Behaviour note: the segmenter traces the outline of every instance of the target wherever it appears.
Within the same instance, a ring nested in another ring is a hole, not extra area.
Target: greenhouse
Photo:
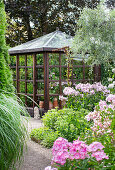
[[[68,35],[63,32],[57,30],[53,32],[28,42],[20,45],[13,48],[9,49],[9,53],[12,57],[11,58],[12,62],[11,67],[13,71],[14,75],[14,83],[17,90],[17,94],[21,97],[22,97],[25,103],[28,107],[30,107],[34,108],[36,104],[33,102],[30,103],[30,99],[27,98],[27,96],[31,97],[35,102],[39,104],[40,100],[44,100],[44,105],[43,107],[46,112],[49,108],[49,102],[51,99],[53,103],[53,98],[55,97],[59,100],[59,95],[62,95],[63,91],[63,85],[68,83],[67,82],[67,61],[66,63],[67,58],[67,54],[66,52],[68,48],[72,46],[72,43],[73,37]],[[100,68],[96,66],[95,66],[94,70],[94,74],[93,76],[89,78],[89,73],[88,75],[89,67],[91,66],[86,66],[79,56],[76,57],[71,59],[71,83],[73,84],[77,82],[90,82],[99,81],[100,79]],[[60,100],[59,103],[59,108],[62,108]]]

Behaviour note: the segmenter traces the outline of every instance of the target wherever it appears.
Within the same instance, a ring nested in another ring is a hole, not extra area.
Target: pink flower
[[[97,162],[98,161],[105,159],[109,159],[108,156],[103,152],[105,151],[96,151],[98,152],[94,152],[91,156],[96,158]]]
[[[70,87],[65,87],[63,91],[64,95],[78,95],[78,92],[74,89]]]
[[[101,100],[99,103],[100,110],[105,110],[108,106],[106,102]]]
[[[90,152],[94,152],[100,150],[101,150],[105,147],[99,142],[94,142],[88,146],[88,151]]]
[[[70,146],[69,150],[70,154],[70,157],[69,158],[73,160],[74,159],[84,159],[88,157],[87,150],[88,147],[85,143],[85,142],[77,140],[72,142],[74,143]]]
[[[68,97],[64,97],[63,95],[60,95],[59,98],[59,100],[64,101],[65,100],[66,102],[67,98]]]
[[[115,95],[111,94],[106,98],[106,101],[110,102],[114,104],[115,104]]]

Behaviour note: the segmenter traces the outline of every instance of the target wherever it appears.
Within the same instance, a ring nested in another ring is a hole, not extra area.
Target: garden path
[[[27,142],[27,151],[25,151],[24,156],[24,160],[21,165],[20,170],[44,170],[45,168],[45,167],[49,166],[51,162],[51,158],[52,154],[51,153],[51,149],[44,148],[40,145],[39,144],[34,142],[29,139]],[[28,131],[29,133],[32,129],[41,127],[42,125],[42,123],[40,119],[29,118],[28,125]]]

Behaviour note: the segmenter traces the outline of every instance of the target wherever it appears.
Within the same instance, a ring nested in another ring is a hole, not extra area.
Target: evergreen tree
[[[8,50],[6,44],[5,37],[6,21],[6,17],[4,7],[3,0],[0,0],[0,90],[3,90],[13,92],[14,89],[13,84],[12,75],[10,69],[8,65],[9,59],[8,54]]]

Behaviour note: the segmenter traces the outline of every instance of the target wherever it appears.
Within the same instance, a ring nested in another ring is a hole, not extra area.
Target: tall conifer
[[[13,92],[13,88],[14,90],[13,86],[12,75],[10,69],[8,65],[9,59],[8,54],[8,50],[6,44],[5,37],[6,21],[5,9],[4,8],[3,0],[0,0],[0,91],[3,90]]]

